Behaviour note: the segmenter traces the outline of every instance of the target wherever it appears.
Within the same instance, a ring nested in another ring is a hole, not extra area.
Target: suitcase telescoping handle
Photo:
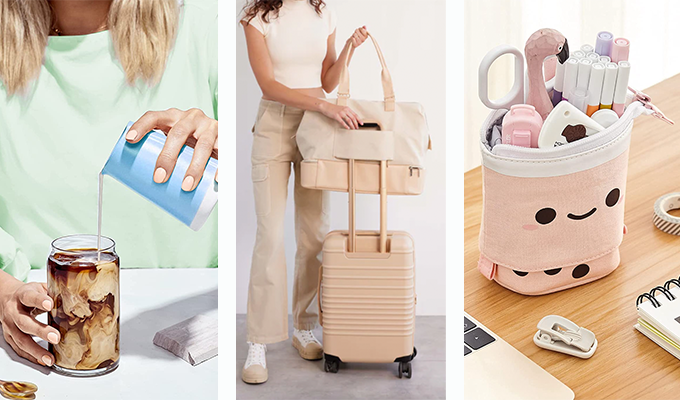
[[[355,252],[356,248],[355,207],[356,196],[355,183],[355,159],[348,159],[349,171],[348,177],[349,185],[349,228],[348,249],[350,253]],[[380,160],[380,180],[379,184],[380,202],[380,236],[379,240],[380,244],[379,248],[381,253],[386,253],[386,247],[387,238],[386,217],[387,198],[386,187],[386,160]],[[321,302],[322,294],[321,292],[323,272],[323,265],[321,265],[318,272],[317,295],[318,321],[320,325],[323,326],[323,311]]]
[[[349,241],[348,250],[351,254],[356,251],[356,229],[355,222],[356,218],[355,205],[356,200],[355,177],[355,160],[350,158],[348,163],[349,167],[348,175],[349,187]],[[380,253],[386,253],[387,232],[386,221],[387,217],[386,212],[387,205],[386,180],[386,161],[381,159],[380,164],[379,194],[380,192],[380,228],[379,249]]]

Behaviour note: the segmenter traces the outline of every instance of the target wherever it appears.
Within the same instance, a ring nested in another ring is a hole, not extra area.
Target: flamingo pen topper
[[[537,31],[530,36],[525,45],[525,55],[527,64],[528,86],[527,104],[533,105],[544,121],[553,108],[552,103],[545,88],[545,82],[543,72],[543,62],[547,57],[555,55],[559,63],[562,64],[569,58],[569,50],[566,38],[559,31],[552,29],[545,28]]]

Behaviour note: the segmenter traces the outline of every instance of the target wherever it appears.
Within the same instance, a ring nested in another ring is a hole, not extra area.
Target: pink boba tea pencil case
[[[522,147],[499,143],[494,145],[492,140],[494,128],[500,125],[507,110],[496,110],[489,115],[481,130],[481,141],[483,184],[483,210],[479,241],[480,253],[478,268],[484,276],[515,292],[528,295],[546,294],[584,284],[606,276],[617,268],[620,262],[619,248],[626,230],[624,223],[624,206],[630,137],[634,119],[641,114],[653,114],[650,103],[635,100],[629,105],[620,119],[603,131],[559,147],[544,149]]]

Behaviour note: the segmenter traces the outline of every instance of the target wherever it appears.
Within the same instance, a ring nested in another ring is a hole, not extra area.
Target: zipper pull
[[[634,93],[634,101],[638,101],[644,105],[644,107],[653,111],[652,115],[671,125],[674,125],[674,121],[665,116],[663,112],[651,102],[651,97],[644,93],[640,91],[634,89],[630,87],[627,88]]]

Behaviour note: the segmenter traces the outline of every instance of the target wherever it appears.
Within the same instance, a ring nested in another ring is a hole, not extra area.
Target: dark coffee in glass
[[[49,344],[49,350],[55,357],[54,369],[63,374],[75,376],[93,376],[105,374],[115,369],[118,365],[120,356],[119,345],[119,259],[115,251],[115,243],[110,238],[102,237],[99,250],[97,246],[97,235],[73,235],[56,239],[52,244],[52,250],[47,262],[48,272],[47,282],[49,295],[54,299],[54,306],[48,316],[49,325],[59,330],[62,338],[57,345]]]

